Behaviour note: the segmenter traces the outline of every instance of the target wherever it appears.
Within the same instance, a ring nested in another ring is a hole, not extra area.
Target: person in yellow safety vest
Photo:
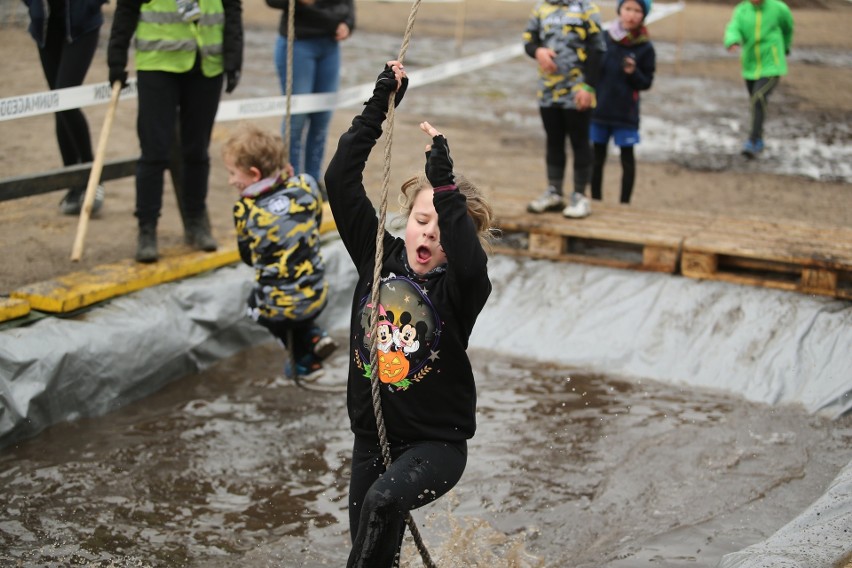
[[[117,0],[107,52],[110,83],[127,85],[128,49],[134,36],[138,100],[137,130],[141,152],[136,169],[136,214],[138,225],[136,260],[140,262],[155,262],[159,256],[157,246],[157,223],[161,212],[165,171],[170,165],[172,144],[179,124],[181,206],[186,242],[200,250],[215,251],[217,244],[211,233],[206,204],[210,166],[209,145],[223,84],[227,93],[232,93],[238,83],[242,64],[243,36],[241,0]]]

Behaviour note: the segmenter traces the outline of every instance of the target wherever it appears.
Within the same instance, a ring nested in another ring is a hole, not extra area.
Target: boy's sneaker
[[[83,203],[85,196],[85,191],[69,190],[60,203],[60,209],[63,214],[68,215],[79,215],[82,209]],[[95,197],[93,201],[91,213],[94,214],[100,210],[104,202],[105,196],[105,190],[102,185],[98,185],[96,189]]]
[[[286,376],[294,380],[297,378],[307,381],[312,382],[317,380],[323,376],[323,366],[318,360],[311,355],[306,355],[296,362],[296,373],[294,377],[289,358],[285,364],[284,372]]]
[[[313,353],[316,358],[320,360],[323,360],[329,357],[338,347],[336,341],[323,331],[320,335],[316,335],[312,338],[313,346]]]
[[[564,206],[563,196],[556,192],[554,188],[551,186],[539,197],[530,202],[527,206],[527,211],[533,213],[541,213],[549,211],[556,211],[560,209]]]
[[[758,140],[754,141],[748,140],[743,144],[742,155],[750,159],[755,159],[764,149],[764,144],[762,140]]]
[[[589,216],[591,213],[591,207],[589,199],[584,195],[578,192],[573,192],[570,197],[570,203],[563,211],[563,216],[570,218],[583,218]]]

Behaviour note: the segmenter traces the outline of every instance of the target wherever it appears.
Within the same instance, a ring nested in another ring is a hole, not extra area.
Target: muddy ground
[[[852,227],[852,36],[852,4],[842,0],[793,3],[796,32],[789,73],[773,95],[766,131],[768,150],[760,161],[749,162],[738,155],[746,113],[746,96],[737,61],[719,45],[732,5],[691,3],[682,11],[649,26],[659,55],[655,87],[643,97],[642,143],[638,148],[639,168],[632,207],[706,212],[808,222],[820,225]],[[421,88],[414,85],[397,113],[392,158],[391,188],[421,167],[423,137],[415,125],[426,118],[446,132],[458,167],[497,200],[501,192],[517,192],[533,197],[544,187],[543,136],[534,99],[535,70],[530,59],[518,58]],[[107,183],[107,204],[89,226],[82,262],[68,260],[79,220],[58,213],[62,191],[0,203],[0,252],[5,260],[0,275],[0,295],[32,282],[132,256],[135,250],[134,189],[130,178]],[[465,3],[421,3],[406,61],[411,71],[518,42],[532,3],[491,0],[469,0]],[[343,87],[372,81],[383,61],[397,56],[411,4],[357,1],[357,30],[344,45]],[[0,122],[0,179],[61,167],[51,115]],[[17,1],[1,0],[0,98],[46,90],[35,46],[25,31],[26,18]],[[241,86],[222,100],[280,95],[271,55],[279,15],[261,0],[245,0],[246,60]],[[209,204],[215,232],[221,243],[230,245],[233,192],[227,187],[218,147],[236,123],[222,122],[215,127]],[[109,138],[106,160],[129,158],[139,153],[135,132],[135,101],[121,102]],[[159,237],[162,250],[182,250],[182,230],[169,183]],[[105,49],[113,4],[106,6],[107,23],[86,83],[106,81]],[[337,110],[328,141],[327,160],[357,107]],[[605,174],[604,201],[615,202],[620,175],[617,157],[612,155]],[[86,108],[95,148],[104,121],[105,105]],[[368,185],[377,196],[381,178],[380,152],[367,171]],[[270,128],[279,129],[280,117],[254,119]],[[612,5],[602,6],[605,20],[614,16]]]

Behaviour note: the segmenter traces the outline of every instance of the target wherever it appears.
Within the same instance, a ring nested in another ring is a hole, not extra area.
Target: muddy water
[[[509,360],[493,353],[473,352],[480,393],[478,434],[471,443],[468,469],[453,493],[414,515],[439,566],[635,566],[639,560],[663,566],[713,566],[722,555],[767,537],[814,501],[852,454],[852,417],[832,423],[791,407],[771,408],[717,392],[684,390],[658,383],[588,375],[531,361]],[[303,391],[277,376],[283,352],[268,343],[223,361],[201,374],[176,381],[158,393],[107,416],[59,425],[0,454],[0,565],[25,566],[259,567],[264,566],[342,566],[348,552],[346,501],[350,437],[345,416],[344,395]],[[332,359],[328,387],[343,375],[344,355]],[[421,566],[412,544],[404,547],[404,566]]]

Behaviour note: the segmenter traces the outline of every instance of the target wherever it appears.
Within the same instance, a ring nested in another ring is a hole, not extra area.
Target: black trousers
[[[549,184],[553,186],[562,194],[565,171],[567,163],[566,138],[570,140],[574,159],[573,168],[573,191],[584,194],[591,176],[592,154],[589,133],[591,112],[553,107],[540,107],[540,112],[546,136],[546,170]]]
[[[97,48],[100,30],[96,29],[80,36],[71,43],[67,42],[64,19],[49,18],[45,45],[39,48],[39,54],[43,71],[50,89],[60,89],[82,85]],[[93,153],[88,124],[84,114],[80,109],[70,109],[55,113],[56,136],[63,162],[67,166],[93,161]],[[82,192],[86,186],[81,186],[72,190]]]
[[[391,568],[399,553],[405,528],[405,517],[408,512],[433,501],[453,488],[461,477],[467,461],[467,442],[454,443],[429,441],[391,447],[392,464],[385,473],[378,439],[367,439],[356,436],[353,449],[349,502],[350,534],[354,543],[347,564],[348,568]]]
[[[205,214],[210,165],[208,149],[213,126],[222,91],[223,74],[208,79],[200,70],[200,56],[196,56],[196,66],[185,74],[156,71],[137,71],[138,105],[137,128],[141,152],[136,171],[136,216],[140,224],[156,224],[162,208],[164,173],[169,164],[176,124],[179,120],[180,149],[184,212],[186,218],[196,218]]]
[[[746,80],[746,87],[749,93],[750,119],[749,138],[753,143],[762,140],[763,136],[763,125],[768,108],[768,98],[770,94],[779,83],[780,77],[766,77],[755,80]]]
[[[298,362],[304,357],[313,353],[314,344],[313,339],[321,335],[324,331],[315,323],[318,315],[301,321],[285,320],[271,320],[261,317],[254,317],[255,321],[267,329],[288,350],[292,349],[293,358]],[[252,314],[258,305],[255,295],[250,293],[247,303]],[[293,346],[289,345],[288,336],[291,332],[293,337]]]

